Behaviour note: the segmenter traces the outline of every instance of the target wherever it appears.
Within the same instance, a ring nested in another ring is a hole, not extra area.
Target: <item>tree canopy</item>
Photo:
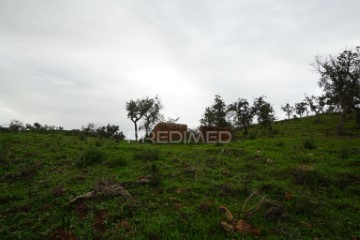
[[[272,124],[275,119],[273,107],[269,103],[265,101],[266,96],[260,96],[262,97],[255,98],[253,106],[253,113],[257,115],[257,119],[260,125],[266,129],[270,130],[271,132],[272,128]]]
[[[211,106],[206,108],[205,111],[203,118],[200,120],[201,124],[209,126],[225,127],[230,125],[226,119],[227,113],[226,105],[220,95],[215,95],[214,104]]]
[[[325,96],[332,103],[340,107],[340,112],[337,130],[337,134],[344,134],[344,128],[345,118],[360,102],[360,45],[354,50],[345,50],[336,57],[330,55],[328,58],[316,57],[312,67],[320,74],[319,86],[323,89]]]
[[[130,101],[126,103],[126,109],[128,113],[127,115],[130,120],[134,123],[135,133],[135,139],[138,140],[138,121],[142,119],[145,119],[140,127],[145,129],[147,135],[152,125],[161,118],[160,109],[161,111],[162,106],[159,98],[156,96],[155,98],[151,98],[147,97],[141,99],[131,100]]]
[[[232,114],[234,123],[239,126],[243,127],[244,129],[244,134],[248,134],[248,128],[252,122],[254,114],[252,107],[250,107],[249,103],[246,99],[242,98],[239,98],[238,101],[233,103],[228,106],[228,111]]]

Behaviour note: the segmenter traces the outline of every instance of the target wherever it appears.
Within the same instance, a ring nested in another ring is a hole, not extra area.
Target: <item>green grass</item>
[[[113,239],[253,239],[257,236],[224,232],[219,223],[225,218],[218,210],[219,206],[226,206],[237,220],[243,219],[261,231],[259,239],[351,239],[360,236],[360,132],[350,120],[346,127],[348,135],[341,137],[335,135],[337,117],[323,114],[321,123],[315,123],[312,117],[295,120],[277,122],[274,126],[275,134],[269,134],[257,126],[253,126],[246,137],[240,132],[236,133],[236,141],[222,145],[193,144],[159,145],[118,142],[109,139],[83,138],[53,134],[17,133],[0,133],[0,239],[40,239],[44,238]],[[68,205],[70,200],[95,188],[100,182],[124,183],[125,189],[137,200],[133,203],[121,196],[99,198]],[[150,183],[135,184],[139,179],[150,178]],[[246,201],[253,191],[258,193]]]

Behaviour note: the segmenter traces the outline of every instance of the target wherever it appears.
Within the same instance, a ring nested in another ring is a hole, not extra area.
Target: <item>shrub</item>
[[[357,126],[360,130],[360,108],[356,108],[355,111],[355,121],[357,125]]]
[[[350,151],[348,149],[344,148],[342,148],[339,153],[339,157],[342,159],[348,159],[350,155]]]
[[[79,139],[82,141],[85,141],[86,139],[86,134],[83,132],[82,131],[79,135]]]
[[[321,206],[317,201],[315,201],[308,196],[307,195],[306,193],[301,193],[303,194],[298,194],[291,203],[291,207],[287,209],[293,213],[297,215],[300,215],[317,214]]]
[[[155,187],[160,187],[162,184],[162,174],[159,167],[154,163],[152,163],[148,166],[150,169],[151,177],[150,186]]]
[[[305,149],[312,150],[316,148],[316,146],[315,142],[313,138],[308,138],[303,140],[303,145]]]
[[[268,199],[263,198],[261,202],[260,202],[264,212],[264,216],[268,219],[271,220],[278,221],[286,216],[286,210],[284,206],[279,202],[274,200]]]
[[[257,132],[255,130],[254,132],[250,132],[248,135],[248,139],[253,140],[254,138],[255,140],[257,136]]]
[[[281,132],[281,131],[277,129],[273,129],[273,134],[276,135],[280,134]]]
[[[105,153],[102,151],[98,149],[94,148],[89,148],[83,153],[76,163],[77,167],[84,167],[90,165],[102,163],[105,159]]]
[[[284,147],[285,146],[285,142],[280,140],[280,141],[275,142],[274,145],[277,147]]]
[[[1,143],[0,146],[0,165],[5,165],[6,161],[5,159],[6,157],[5,158],[6,154],[6,150],[5,148]]]
[[[150,149],[145,149],[143,150],[139,150],[136,152],[135,152],[133,156],[134,160],[144,160],[151,161],[158,160],[160,158],[160,154],[158,150]]]
[[[126,161],[125,157],[119,155],[119,156],[112,157],[112,158],[104,162],[104,166],[105,165],[109,167],[120,167],[127,166],[127,159]]]
[[[101,147],[102,145],[103,144],[99,141],[96,141],[95,144],[96,147]]]
[[[311,188],[323,187],[327,187],[332,184],[332,179],[329,178],[325,175],[317,171],[313,170],[311,166],[305,165],[298,169],[295,169],[290,172],[292,176],[293,182],[298,185],[302,185]]]

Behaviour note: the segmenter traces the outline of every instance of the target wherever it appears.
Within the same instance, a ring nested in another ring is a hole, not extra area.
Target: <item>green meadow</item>
[[[360,239],[360,131],[351,120],[347,121],[346,135],[340,137],[335,134],[338,115],[321,115],[321,122],[317,123],[310,117],[275,122],[271,134],[256,125],[250,127],[248,135],[243,135],[241,131],[234,133],[234,140],[227,144],[155,144],[118,141],[103,138],[71,136],[64,133],[0,133],[0,239]],[[242,219],[251,230],[226,230],[221,223],[225,223],[233,227]],[[229,219],[218,209],[221,205],[231,212],[233,219]]]

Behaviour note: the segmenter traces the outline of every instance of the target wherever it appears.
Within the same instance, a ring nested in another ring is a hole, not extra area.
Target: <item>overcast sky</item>
[[[345,49],[360,45],[360,0],[216,0],[112,0],[30,0],[0,0],[0,125],[4,125],[15,119],[28,123],[40,122],[63,127],[67,129],[80,128],[90,122],[98,124],[116,123],[126,133],[133,130],[133,124],[127,117],[124,103],[130,99],[159,95],[164,105],[164,117],[180,118],[180,122],[192,127],[198,126],[205,108],[213,103],[214,95],[220,94],[227,104],[244,97],[252,102],[254,97],[265,95],[276,111],[279,119],[284,118],[279,106],[288,102],[292,104],[304,99],[304,94],[317,94],[321,92],[317,85],[318,75],[312,71],[310,65],[316,55],[335,55]]]

